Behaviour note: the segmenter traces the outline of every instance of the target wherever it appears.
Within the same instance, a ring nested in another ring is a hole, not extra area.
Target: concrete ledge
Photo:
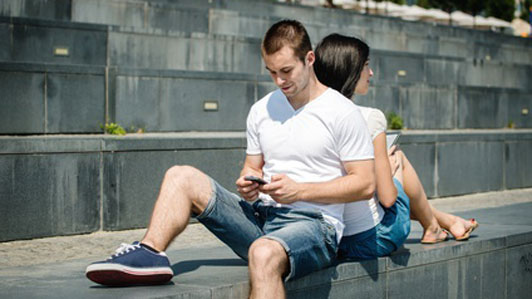
[[[103,135],[82,135],[30,136],[24,137],[0,136],[0,197],[6,212],[0,219],[0,241],[108,230],[119,230],[143,227],[148,223],[150,211],[157,196],[160,183],[166,170],[175,164],[186,164],[195,166],[215,178],[228,189],[234,191],[234,180],[238,176],[245,153],[245,134],[241,132],[191,132],[187,133],[133,134],[122,137]],[[528,153],[532,152],[532,130],[466,130],[462,131],[404,131],[399,144],[415,168],[429,197],[440,197],[481,192],[532,187],[532,161]],[[36,219],[25,224],[24,229],[13,229],[21,218]],[[83,215],[74,218],[71,213]]]
[[[116,122],[126,128],[143,128],[148,132],[199,131],[236,131],[244,129],[246,115],[251,105],[262,96],[276,88],[268,75],[239,73],[161,69],[147,69],[82,65],[0,62],[0,90],[5,90],[6,100],[0,103],[0,134],[50,134],[73,133],[102,133],[101,125],[106,122]],[[454,59],[429,61],[415,54],[385,53],[377,52],[374,58],[377,77],[368,94],[355,99],[358,104],[380,108],[385,112],[394,112],[403,117],[405,128],[414,129],[505,128],[512,122],[516,128],[532,128],[532,114],[522,114],[523,109],[532,110],[531,90],[523,85],[528,76],[522,76],[511,85],[515,88],[504,88],[462,85],[458,82],[464,66]],[[218,111],[204,111],[204,102],[217,102]],[[405,71],[406,77],[396,75],[401,70]],[[406,63],[413,59],[420,63]]]
[[[453,240],[434,245],[420,245],[419,241],[422,231],[417,223],[413,223],[413,229],[403,248],[387,257],[361,262],[345,262],[294,281],[287,283],[288,298],[429,298],[524,298],[532,291],[530,262],[532,255],[532,222],[529,214],[532,209],[532,203],[524,203],[495,208],[475,210],[460,213],[464,217],[475,217],[481,225],[467,242],[457,242]],[[167,252],[171,261],[175,276],[170,284],[154,287],[107,288],[95,285],[84,277],[84,269],[92,260],[84,259],[52,264],[5,268],[0,273],[0,296],[5,297],[45,298],[66,297],[86,298],[91,297],[105,298],[129,296],[148,298],[247,298],[249,287],[246,263],[240,259],[227,247],[209,247],[174,250]]]

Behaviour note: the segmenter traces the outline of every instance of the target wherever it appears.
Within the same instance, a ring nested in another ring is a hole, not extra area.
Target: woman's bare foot
[[[421,239],[421,243],[424,244],[433,244],[445,241],[448,239],[448,233],[441,228],[442,227],[436,226],[438,227],[428,228],[426,229],[423,234],[423,238]]]
[[[473,219],[471,219],[467,220],[457,216],[454,216],[453,223],[449,228],[447,228],[456,240],[466,240],[469,238],[469,234],[478,226],[478,223]]]

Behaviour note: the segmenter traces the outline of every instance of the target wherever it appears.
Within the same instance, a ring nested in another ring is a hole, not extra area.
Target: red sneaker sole
[[[103,270],[99,271],[92,271],[86,274],[87,278],[94,282],[102,285],[111,286],[121,286],[144,285],[157,285],[164,284],[168,282],[172,279],[173,275],[169,274],[159,274],[141,275],[137,275],[125,272],[114,270]]]

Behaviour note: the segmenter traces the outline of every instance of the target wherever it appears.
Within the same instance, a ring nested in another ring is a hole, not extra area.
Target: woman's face
[[[369,58],[365,63],[359,79],[355,88],[355,94],[362,95],[363,95],[367,94],[369,87],[370,82],[370,78],[373,76],[373,72],[369,65]]]

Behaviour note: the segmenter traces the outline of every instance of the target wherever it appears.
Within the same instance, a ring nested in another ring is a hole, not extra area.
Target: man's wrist
[[[300,201],[309,201],[309,197],[308,196],[309,192],[310,184],[302,183],[297,183],[297,192],[296,190],[297,200]]]

